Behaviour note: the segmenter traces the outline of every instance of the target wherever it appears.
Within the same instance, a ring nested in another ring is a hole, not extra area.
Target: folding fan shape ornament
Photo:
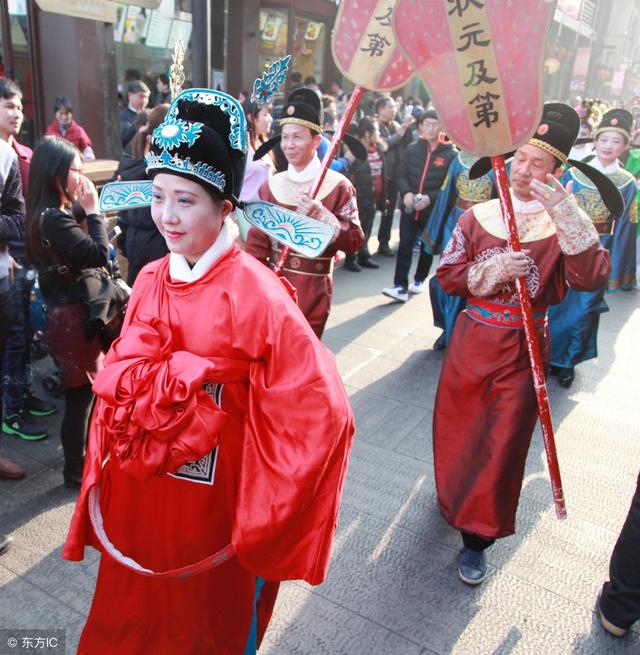
[[[507,153],[527,142],[536,131],[542,114],[543,98],[543,67],[547,37],[557,0],[396,0],[392,23],[398,45],[426,86],[447,134],[462,150],[481,156],[493,156]]]
[[[337,67],[344,76],[355,84],[374,91],[387,92],[405,85],[415,74],[411,66],[397,45],[392,26],[392,17],[396,0],[341,0],[332,36],[332,54]]]
[[[277,60],[268,66],[263,76],[255,80],[250,101],[262,107],[271,104],[274,93],[276,92],[285,81],[291,59],[291,55],[287,55]]]

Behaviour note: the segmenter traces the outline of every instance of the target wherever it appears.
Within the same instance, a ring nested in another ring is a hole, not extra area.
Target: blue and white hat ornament
[[[237,205],[243,181],[247,149],[247,124],[242,107],[236,99],[220,91],[196,88],[181,91],[172,101],[164,122],[155,129],[151,137],[150,150],[146,157],[147,173],[152,176],[163,171],[179,174],[215,188],[222,196]]]
[[[268,66],[264,74],[254,82],[253,89],[250,101],[259,107],[263,107],[272,103],[273,96],[275,93],[285,81],[291,59],[291,55],[287,55],[277,60]]]

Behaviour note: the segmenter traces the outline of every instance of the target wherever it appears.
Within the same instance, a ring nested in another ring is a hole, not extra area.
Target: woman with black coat
[[[109,260],[109,247],[105,221],[98,213],[98,197],[94,184],[82,174],[82,161],[79,149],[61,137],[47,136],[38,142],[30,166],[27,212],[27,255],[29,262],[37,267],[41,288],[47,307],[47,322],[46,337],[53,357],[60,369],[62,386],[65,390],[65,409],[61,427],[61,437],[65,462],[63,472],[65,486],[80,488],[84,463],[84,451],[89,416],[93,400],[92,384],[103,360],[101,342],[97,336],[89,338],[86,332],[87,313],[77,280],[79,273],[88,268],[107,267]]]
[[[150,208],[144,207],[121,212],[118,218],[118,224],[123,231],[118,240],[118,245],[123,255],[128,261],[127,285],[132,286],[139,272],[147,263],[161,258],[166,255],[168,251],[164,237],[160,234],[152,220]],[[145,155],[148,151],[150,139],[153,132],[163,121],[169,106],[163,104],[156,107],[149,112],[148,123],[133,138],[131,144],[131,157],[126,152],[121,159],[115,177],[122,181],[139,181],[147,178],[146,171]]]

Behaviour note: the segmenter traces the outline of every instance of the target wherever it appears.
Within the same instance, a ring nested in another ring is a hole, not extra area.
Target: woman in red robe
[[[459,575],[466,584],[480,584],[486,575],[485,551],[496,539],[513,534],[526,457],[537,418],[537,405],[514,279],[526,276],[543,359],[549,365],[549,340],[546,319],[546,308],[563,300],[569,286],[579,290],[595,289],[605,283],[611,266],[608,252],[601,247],[598,234],[588,216],[579,209],[569,187],[565,190],[553,175],[560,174],[580,123],[572,108],[556,103],[545,106],[543,121],[535,137],[515,152],[509,178],[522,253],[510,253],[498,199],[479,204],[462,214],[441,259],[436,276],[447,293],[467,297],[467,305],[456,321],[439,382],[434,412],[433,439],[436,484],[440,508],[447,521],[462,533],[464,547],[459,556]]]
[[[255,652],[270,617],[280,580],[300,578],[317,585],[325,578],[354,427],[349,402],[331,353],[319,342],[283,284],[261,264],[235,246],[224,221],[237,203],[244,163],[244,119],[238,102],[224,93],[188,89],[175,98],[164,122],[153,134],[147,169],[153,180],[152,216],[172,252],[144,268],[136,280],[121,337],[115,342],[93,387],[98,399],[93,415],[85,475],[63,558],[81,560],[87,544],[102,551],[95,595],[77,651],[82,654],[191,654],[242,655]]]

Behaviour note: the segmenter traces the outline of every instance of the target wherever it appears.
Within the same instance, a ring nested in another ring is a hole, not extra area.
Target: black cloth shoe
[[[433,350],[436,351],[442,351],[442,350],[446,349],[446,339],[444,331],[436,340],[433,345]]]
[[[34,417],[45,417],[53,415],[57,410],[56,406],[37,397],[36,395],[29,391],[23,403],[23,411]]]
[[[2,433],[17,436],[26,441],[36,441],[44,439],[48,437],[48,431],[37,423],[24,411],[18,414],[10,415],[5,417],[2,424]]]
[[[571,387],[575,377],[575,371],[573,367],[569,368],[563,368],[558,374],[558,381],[560,386],[567,389]]]
[[[0,534],[0,555],[1,555],[5,552],[6,552],[12,542],[12,538],[9,536],[2,534]]]
[[[380,265],[378,264],[370,258],[366,258],[368,259],[359,260],[358,263],[362,268],[373,269],[379,269]]]
[[[360,266],[355,259],[347,258],[346,258],[344,262],[344,268],[347,270],[354,272],[359,272],[362,270]]]
[[[388,244],[380,244],[379,246],[376,254],[387,257],[395,257],[395,252],[390,248]]]

